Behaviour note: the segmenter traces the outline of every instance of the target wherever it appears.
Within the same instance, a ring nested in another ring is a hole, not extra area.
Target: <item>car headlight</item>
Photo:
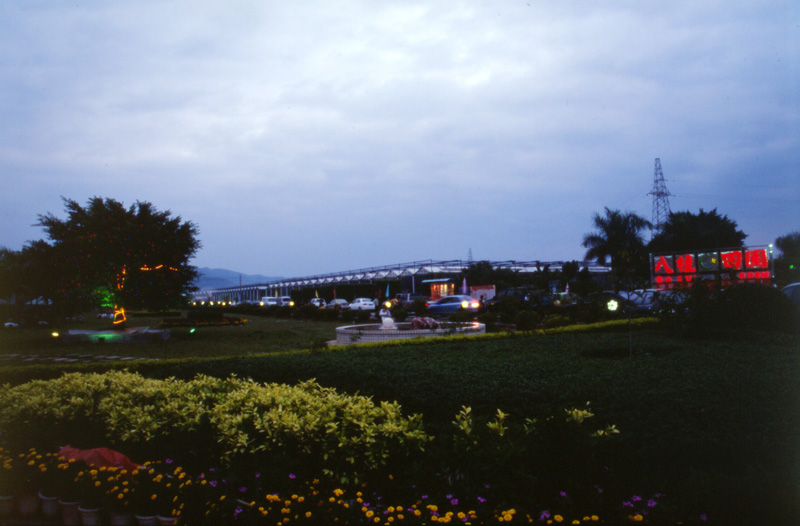
[[[463,309],[468,309],[469,307],[469,302],[467,301],[462,301],[461,305]]]

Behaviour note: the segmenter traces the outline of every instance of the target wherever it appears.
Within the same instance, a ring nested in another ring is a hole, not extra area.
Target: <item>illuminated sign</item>
[[[753,282],[771,284],[774,277],[772,245],[765,247],[744,247],[740,249],[708,250],[650,255],[651,270],[651,280],[654,288],[664,290],[686,286],[698,280],[713,280],[725,285],[743,282]]]

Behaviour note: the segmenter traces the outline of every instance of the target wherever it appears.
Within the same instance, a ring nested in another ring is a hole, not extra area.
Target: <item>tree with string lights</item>
[[[55,303],[69,303],[72,311],[77,307],[85,308],[91,305],[114,307],[116,324],[125,324],[125,308],[159,310],[180,306],[191,289],[198,270],[188,264],[201,245],[197,238],[198,230],[193,223],[172,215],[170,211],[158,211],[151,203],[139,201],[128,207],[113,199],[92,197],[85,208],[73,200],[63,198],[68,219],[61,219],[50,213],[38,216],[37,226],[43,227],[50,240],[51,268],[56,278],[52,298]]]

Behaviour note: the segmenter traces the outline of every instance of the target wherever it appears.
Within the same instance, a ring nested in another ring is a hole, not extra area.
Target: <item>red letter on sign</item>
[[[673,274],[674,272],[665,256],[659,256],[654,266],[654,273],[660,273]]]
[[[742,268],[742,254],[740,250],[735,252],[724,252],[720,254],[723,268],[728,269],[738,270]]]
[[[695,267],[694,256],[691,254],[678,255],[675,263],[680,273],[696,273],[697,271]]]
[[[759,249],[757,250],[752,250],[746,251],[746,263],[748,268],[768,268],[769,264],[768,262],[766,249]]]

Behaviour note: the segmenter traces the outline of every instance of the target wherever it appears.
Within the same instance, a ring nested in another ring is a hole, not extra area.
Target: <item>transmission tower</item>
[[[653,233],[660,231],[664,224],[668,219],[671,211],[669,201],[670,194],[666,187],[661,165],[660,158],[655,159],[653,190],[647,194],[653,196],[652,207],[652,217]]]

